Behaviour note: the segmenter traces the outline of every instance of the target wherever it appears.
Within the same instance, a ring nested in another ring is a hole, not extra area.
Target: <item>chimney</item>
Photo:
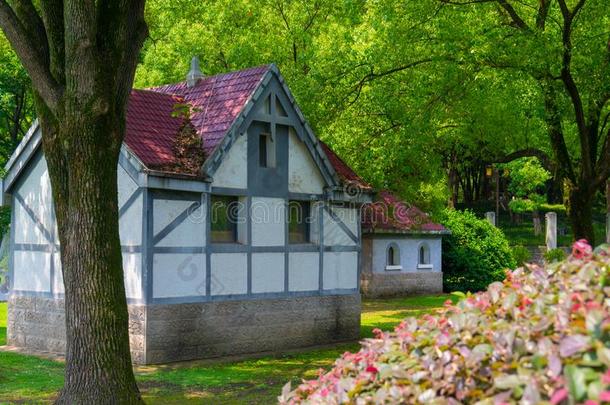
[[[199,58],[195,56],[196,57],[192,57],[190,70],[186,76],[187,86],[190,87],[194,87],[200,79],[204,78],[204,76],[200,69],[199,64]]]

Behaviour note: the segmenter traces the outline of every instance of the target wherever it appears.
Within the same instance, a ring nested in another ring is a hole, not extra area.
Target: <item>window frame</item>
[[[311,201],[295,200],[288,200],[288,211],[286,215],[287,229],[286,229],[288,233],[287,238],[289,245],[312,244],[311,227]],[[291,207],[295,204],[299,204],[300,207],[304,207],[299,211],[303,213],[302,218],[303,224],[298,224],[303,227],[300,234],[304,236],[303,238],[298,240],[294,240],[291,236],[295,232],[291,232],[291,227],[292,211]]]
[[[431,262],[431,250],[429,245],[426,241],[419,244],[417,254],[417,269],[433,269],[433,265]]]
[[[238,210],[239,196],[211,194],[210,199],[210,244],[239,244],[238,224],[239,218],[238,212],[231,213],[233,204],[235,206],[235,210]],[[227,218],[228,223],[232,225],[232,229],[227,232],[231,232],[232,236],[231,240],[222,240],[216,239],[215,241],[214,218],[216,217],[215,206],[219,199],[223,199],[230,202],[226,203],[225,204],[227,212],[225,215]],[[232,213],[235,215],[232,222],[230,217]]]
[[[403,268],[401,264],[400,257],[400,249],[396,242],[390,242],[387,246],[385,252],[385,258],[386,262],[385,269],[387,271],[401,271]]]
[[[261,168],[276,168],[276,151],[275,144],[270,134],[266,132],[260,132],[258,139],[258,166]]]

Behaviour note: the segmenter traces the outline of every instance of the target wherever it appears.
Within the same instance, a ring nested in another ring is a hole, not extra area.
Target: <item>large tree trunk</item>
[[[572,187],[569,192],[568,203],[568,213],[575,240],[586,239],[591,245],[595,245],[595,237],[593,225],[592,211],[594,195],[589,191],[585,189],[577,187]]]
[[[118,403],[142,403],[135,380],[130,360],[127,304],[124,286],[121,251],[118,228],[117,161],[124,129],[122,106],[110,106],[107,113],[95,114],[90,111],[70,110],[56,120],[50,113],[39,116],[44,135],[43,146],[48,164],[57,218],[65,292],[66,326],[66,359],[65,384],[57,401],[61,404]],[[63,140],[63,146],[56,144],[59,139]]]

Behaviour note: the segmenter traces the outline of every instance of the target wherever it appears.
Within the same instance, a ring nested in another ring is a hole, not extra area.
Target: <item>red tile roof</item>
[[[174,141],[185,119],[172,116],[175,106],[183,101],[180,97],[144,90],[132,90],[127,107],[125,143],[138,158],[149,168],[153,169],[169,163],[175,163],[175,158],[173,150]]]
[[[209,155],[220,142],[248,101],[270,67],[266,65],[208,77],[201,80],[193,87],[187,87],[186,82],[163,86],[151,90],[179,96],[192,107],[190,120],[203,141],[204,152]]]
[[[362,209],[362,226],[364,232],[415,233],[443,233],[447,231],[442,225],[435,223],[430,220],[429,216],[419,209],[404,202],[387,190],[383,190],[378,193],[377,198],[373,203],[365,205]]]
[[[195,86],[190,87],[184,82],[157,87],[146,90],[133,90],[128,103],[125,142],[147,168],[157,170],[175,166],[177,159],[174,152],[174,145],[178,133],[185,123],[185,118],[175,114],[185,107],[190,108],[190,123],[201,138],[205,156],[210,156],[237,118],[261,83],[266,73],[271,69],[271,64],[233,72],[206,77],[198,81]],[[321,142],[322,148],[344,185],[358,188],[365,191],[371,191],[372,187],[359,176],[325,144]]]

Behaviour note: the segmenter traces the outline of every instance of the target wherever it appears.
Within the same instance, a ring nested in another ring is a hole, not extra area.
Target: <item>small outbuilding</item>
[[[361,282],[364,294],[375,295],[438,292],[442,287],[440,237],[447,231],[429,221],[416,228],[389,217],[366,216],[374,197],[373,189],[314,135],[275,64],[206,77],[202,75],[195,59],[185,82],[144,90],[133,90],[127,105],[126,133],[117,168],[119,224],[130,325],[130,345],[134,363],[147,364],[295,348],[360,338]],[[22,349],[63,354],[65,348],[64,286],[49,173],[41,144],[41,128],[35,123],[8,162],[1,186],[3,203],[12,206],[9,265],[8,344]],[[400,205],[389,193],[382,191],[379,202],[390,203],[395,214]],[[414,208],[407,211],[407,219],[426,216]]]
[[[146,364],[277,350],[359,339],[360,327],[359,263],[360,257],[360,205],[371,201],[370,189],[363,183],[358,193],[351,193],[341,167],[337,170],[327,153],[329,149],[315,137],[275,64],[203,78],[195,61],[185,82],[144,90],[133,90],[128,103],[125,139],[118,165],[118,196],[123,263],[130,321],[130,344],[134,363]],[[9,283],[8,344],[29,350],[63,353],[65,349],[64,288],[51,187],[38,124],[34,124],[8,163],[2,185],[4,201],[12,206]]]
[[[381,191],[377,195],[374,203],[368,204],[362,209],[362,249],[361,290],[364,297],[374,297],[404,296],[414,294],[441,293],[443,288],[442,259],[442,237],[450,232],[441,225],[435,223],[421,210],[402,201],[388,191]]]

